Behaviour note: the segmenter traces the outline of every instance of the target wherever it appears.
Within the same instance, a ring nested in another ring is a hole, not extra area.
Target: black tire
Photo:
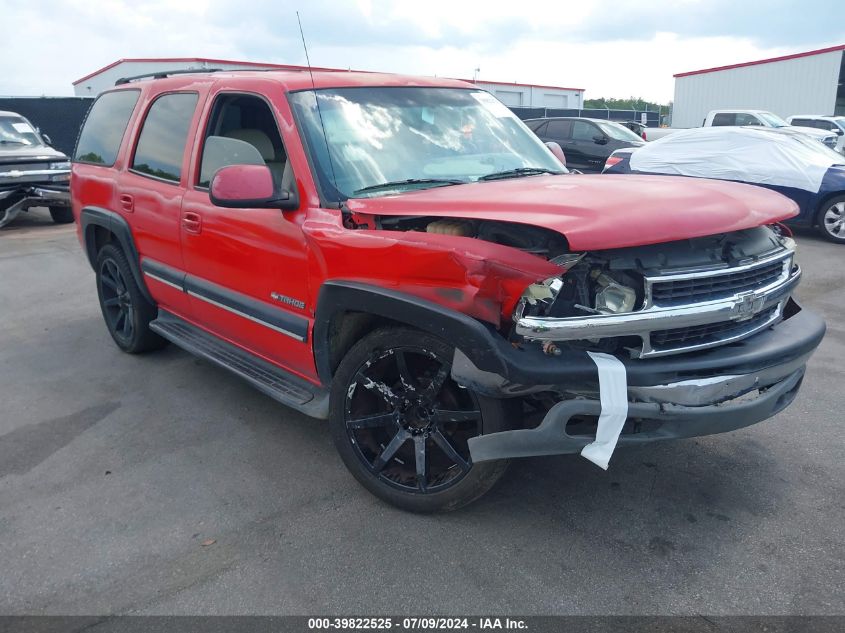
[[[845,195],[841,195],[825,200],[820,207],[816,218],[817,228],[821,235],[830,241],[840,244],[845,244]]]
[[[71,207],[67,206],[65,207],[50,207],[49,210],[53,222],[57,224],[65,224],[74,222],[74,218]]]
[[[506,430],[513,402],[486,398],[458,385],[451,379],[450,370],[454,350],[450,345],[432,335],[406,327],[389,327],[372,332],[356,343],[339,364],[333,380],[330,403],[330,424],[334,442],[346,466],[361,484],[376,496],[400,508],[415,512],[433,512],[454,510],[475,500],[491,489],[508,467],[508,460],[472,464],[466,442],[472,436]]]
[[[98,253],[96,264],[96,281],[99,300],[103,316],[110,334],[119,348],[128,353],[139,353],[164,347],[166,341],[149,329],[149,324],[157,315],[157,308],[145,298],[138,287],[124,253],[121,249],[113,244],[107,244]]]

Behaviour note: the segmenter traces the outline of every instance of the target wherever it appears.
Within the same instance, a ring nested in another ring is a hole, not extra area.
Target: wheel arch
[[[324,384],[330,383],[340,361],[351,346],[365,334],[379,327],[389,325],[407,325],[438,336],[456,348],[460,348],[478,367],[491,371],[504,372],[504,363],[497,353],[493,338],[498,335],[490,326],[462,313],[454,311],[429,301],[398,291],[352,281],[332,280],[324,283],[320,289],[313,331],[313,342],[315,361],[319,377]]]
[[[80,214],[80,223],[86,255],[92,268],[96,268],[97,253],[103,245],[114,242],[118,244],[125,254],[135,281],[144,297],[153,304],[155,303],[145,283],[139,264],[139,257],[130,226],[126,220],[118,214],[109,210],[99,207],[84,207]]]

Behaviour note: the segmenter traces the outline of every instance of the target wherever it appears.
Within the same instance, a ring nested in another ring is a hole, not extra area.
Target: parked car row
[[[745,109],[732,109],[728,110],[714,110],[708,113],[703,122],[702,127],[730,127],[757,126],[770,129],[777,129],[787,133],[804,134],[841,153],[845,153],[845,124],[840,125],[839,120],[845,120],[841,117],[828,117],[812,115],[797,115],[785,120],[769,111]],[[679,131],[684,128],[647,128],[644,138],[649,141],[657,140]]]

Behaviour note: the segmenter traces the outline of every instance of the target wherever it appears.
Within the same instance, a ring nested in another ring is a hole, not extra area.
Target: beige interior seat
[[[225,133],[226,137],[243,141],[251,144],[256,148],[266,164],[270,169],[273,175],[274,181],[277,186],[282,183],[284,171],[287,161],[283,160],[277,161],[273,144],[270,138],[264,131],[254,128],[236,128]]]

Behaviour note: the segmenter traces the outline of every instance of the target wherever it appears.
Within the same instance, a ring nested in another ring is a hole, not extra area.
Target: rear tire
[[[508,460],[472,464],[467,444],[469,437],[506,430],[511,401],[486,398],[453,382],[450,373],[454,348],[435,336],[408,327],[390,327],[371,332],[352,347],[340,363],[333,379],[330,405],[330,425],[336,447],[347,467],[360,483],[377,497],[402,509],[417,512],[433,512],[454,510],[475,500],[491,489],[504,473],[508,465]]]
[[[149,329],[149,324],[157,315],[157,308],[144,297],[137,284],[125,255],[122,250],[113,244],[107,244],[99,251],[96,263],[96,280],[99,300],[103,316],[110,334],[119,348],[128,353],[139,353],[160,348],[167,344],[165,340]]]
[[[66,206],[64,207],[50,207],[49,210],[53,222],[57,224],[65,224],[74,222],[74,218],[71,207]]]
[[[817,216],[817,227],[822,236],[831,241],[840,244],[845,244],[845,196],[836,196],[825,201],[819,209]]]

